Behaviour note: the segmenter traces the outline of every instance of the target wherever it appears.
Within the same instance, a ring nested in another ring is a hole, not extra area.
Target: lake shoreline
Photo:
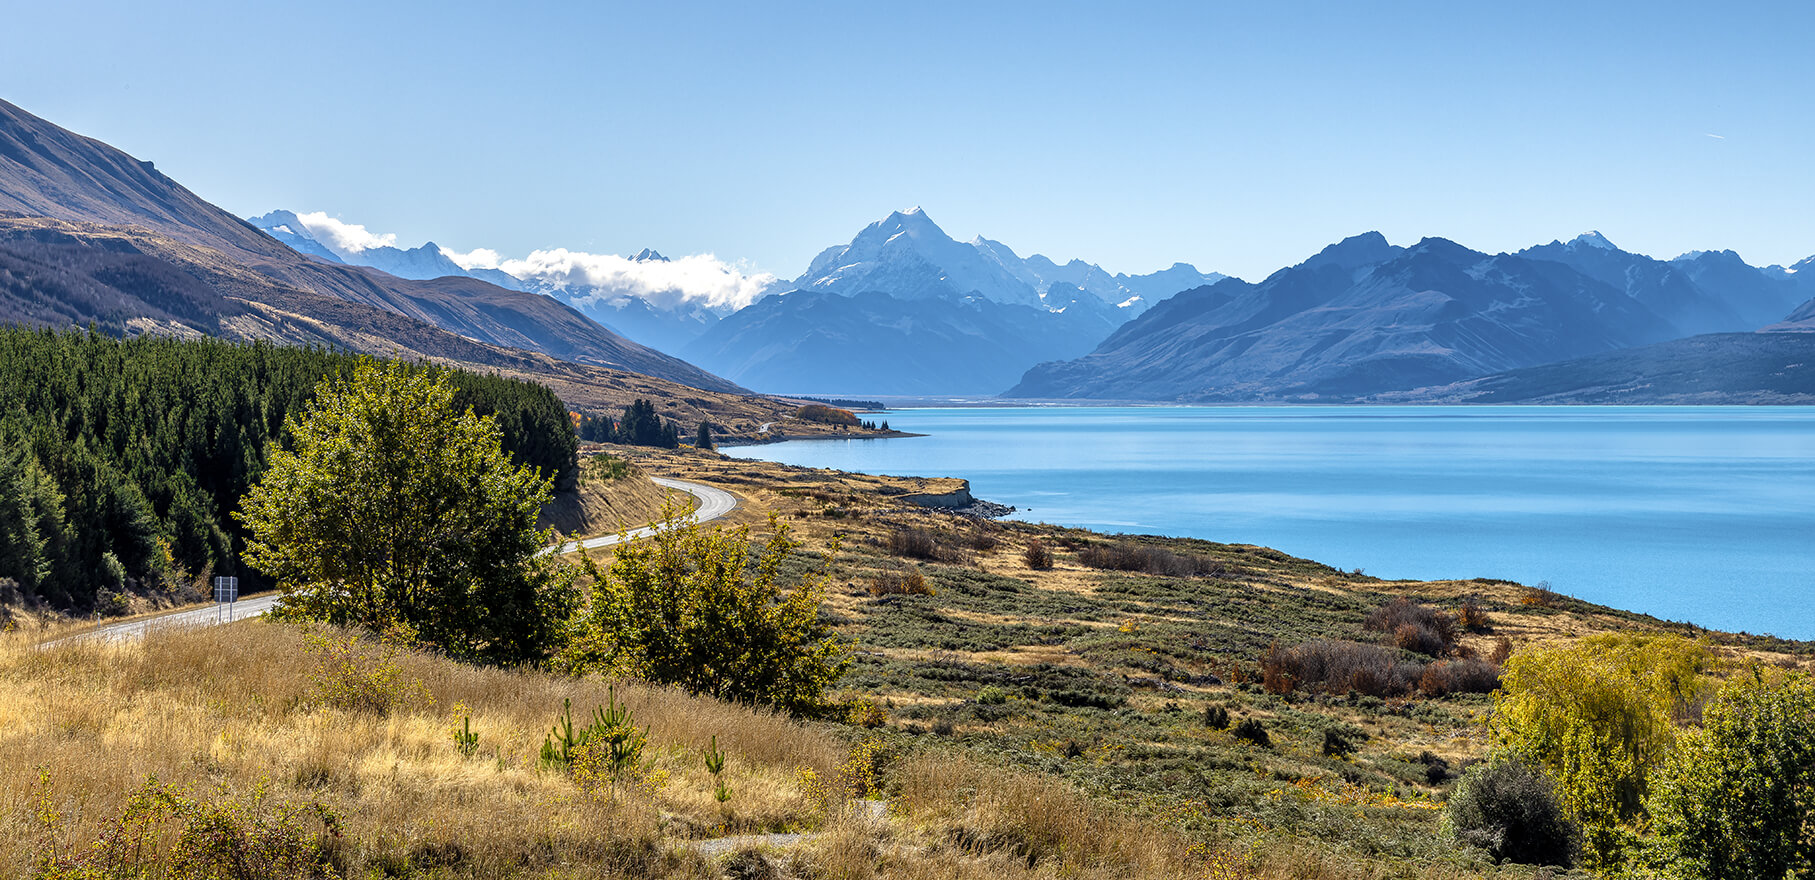
[[[1544,581],[1590,601],[1730,630],[1775,631],[1787,637],[1815,637],[1815,618],[1782,614],[1781,606],[1801,607],[1802,535],[1815,528],[1815,412],[1808,407],[1369,406],[919,408],[890,411],[891,422],[925,437],[912,444],[771,444],[732,453],[736,456],[856,472],[947,475],[972,481],[978,494],[1018,508],[1012,519],[1050,522],[1112,534],[1143,534],[1258,544],[1397,579],[1488,577],[1531,583]]]

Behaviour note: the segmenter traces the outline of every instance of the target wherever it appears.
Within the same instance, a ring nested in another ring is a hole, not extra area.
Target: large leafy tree
[[[1706,709],[1701,729],[1686,731],[1658,775],[1649,806],[1667,869],[1674,876],[1699,879],[1815,877],[1815,687],[1805,675],[1771,675],[1757,669],[1729,680]]]
[[[1584,860],[1591,869],[1610,872],[1628,855],[1646,818],[1645,805],[1652,773],[1674,745],[1677,720],[1693,710],[1705,694],[1713,657],[1704,645],[1675,636],[1608,635],[1590,637],[1568,646],[1535,647],[1516,654],[1507,665],[1494,706],[1493,733],[1496,745],[1556,780],[1558,795],[1583,829]]]
[[[574,605],[572,570],[541,550],[554,536],[535,530],[538,511],[551,495],[551,481],[532,468],[511,463],[493,419],[454,409],[454,387],[445,372],[363,358],[347,375],[325,379],[303,416],[290,426],[293,448],[273,451],[266,471],[241,504],[240,518],[250,533],[245,560],[276,580],[285,593],[281,611],[289,615],[400,633],[457,658],[507,664],[541,658]]]
[[[754,546],[747,528],[706,530],[690,519],[669,516],[651,539],[621,545],[607,572],[588,564],[596,580],[589,606],[574,616],[560,664],[573,673],[597,672],[639,678],[730,701],[770,706],[803,714],[824,708],[824,692],[850,665],[850,645],[835,637],[818,615],[824,592],[824,578],[806,578],[784,589],[782,568],[799,544],[780,523],[772,521],[773,535],[765,544]]]

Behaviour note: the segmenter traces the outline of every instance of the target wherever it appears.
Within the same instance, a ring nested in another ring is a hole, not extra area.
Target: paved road
[[[43,647],[69,642],[96,640],[107,641],[128,641],[142,638],[149,630],[173,627],[206,626],[229,621],[216,605],[103,626],[92,631],[45,643]],[[723,490],[699,484],[659,477],[651,479],[658,485],[692,495],[700,503],[692,516],[702,522],[722,517],[736,508],[736,497]],[[558,552],[565,553],[611,545],[626,539],[634,540],[653,535],[655,526],[647,526],[619,534],[607,535],[561,545]],[[270,593],[245,599],[233,604],[230,619],[237,620],[264,615],[274,608],[279,598],[278,594]]]
[[[735,509],[737,502],[735,496],[723,490],[699,484],[657,477],[651,480],[660,486],[690,494],[698,501],[699,507],[692,513],[696,521],[703,522],[721,517]],[[565,544],[560,547],[559,552],[570,553],[582,549],[592,549],[617,543],[626,539],[634,540],[653,535],[657,528],[653,525],[634,529],[622,534],[606,535]]]

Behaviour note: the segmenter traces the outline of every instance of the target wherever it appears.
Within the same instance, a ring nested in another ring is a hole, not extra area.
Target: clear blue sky
[[[1620,246],[1666,258],[1688,249],[1734,248],[1753,263],[1788,262],[1815,254],[1814,4],[1201,2],[1140,4],[990,3],[837,4],[180,2],[62,0],[12,4],[0,35],[0,98],[149,160],[205,197],[243,216],[279,207],[327,212],[414,244],[430,238],[456,251],[488,246],[512,255],[556,245],[598,252],[710,252],[792,278],[814,254],[890,211],[920,205],[953,236],[989,235],[1026,253],[1088,258],[1114,271],[1147,272],[1179,260],[1256,279],[1345,235],[1377,228],[1398,244],[1437,234],[1486,251],[1510,250],[1597,227]]]

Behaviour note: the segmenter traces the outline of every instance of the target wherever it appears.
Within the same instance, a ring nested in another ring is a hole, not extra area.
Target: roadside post
[[[218,576],[213,579],[214,597],[217,604],[217,618],[230,622],[234,619],[232,607],[237,600],[238,594],[238,580],[236,576]]]

